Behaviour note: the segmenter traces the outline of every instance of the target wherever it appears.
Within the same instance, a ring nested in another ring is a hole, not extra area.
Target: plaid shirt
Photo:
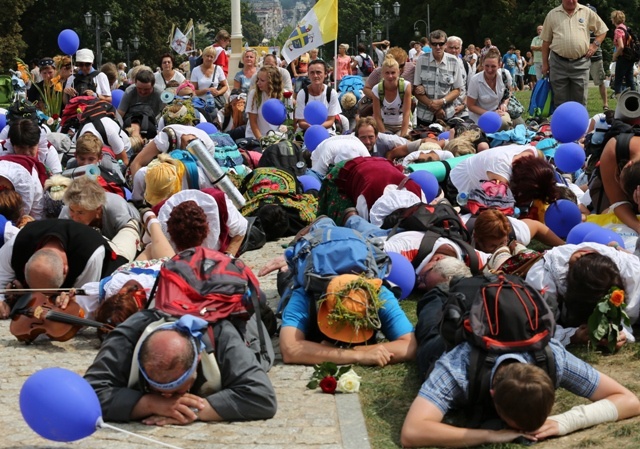
[[[461,72],[461,65],[456,57],[445,52],[442,59],[439,64],[434,58],[432,53],[422,53],[418,59],[415,70],[414,82],[414,86],[423,85],[426,92],[426,96],[430,99],[441,99],[450,92],[455,89],[461,89],[464,84],[463,78]],[[417,118],[426,122],[430,122],[434,121],[434,114],[423,104],[419,102],[417,108]],[[453,101],[444,107],[445,114],[447,119],[453,117],[455,111]]]
[[[456,407],[463,407],[468,399],[469,385],[467,374],[470,361],[471,347],[469,343],[463,343],[442,356],[436,363],[435,367],[419,391],[419,395],[433,404],[444,414]],[[587,398],[591,397],[599,385],[600,375],[593,367],[570,353],[557,341],[552,339],[550,343],[555,359],[557,379],[555,383],[557,387],[562,387],[579,396]],[[523,357],[530,362],[535,362],[530,353],[518,353],[518,356]]]

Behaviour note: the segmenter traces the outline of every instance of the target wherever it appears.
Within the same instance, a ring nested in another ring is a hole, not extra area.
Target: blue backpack
[[[216,161],[225,172],[232,168],[240,175],[246,175],[246,169],[243,164],[243,158],[238,148],[236,143],[229,134],[220,132],[209,134],[209,136],[215,144],[215,152],[214,157]]]
[[[363,274],[367,277],[383,279],[388,273],[390,268],[390,258],[384,251],[357,231],[352,229],[338,226],[328,217],[315,222],[311,227],[308,233],[302,237],[291,247],[287,248],[285,255],[290,272],[292,276],[293,288],[304,287],[307,293],[318,297],[324,293],[329,282],[336,276],[342,274]]]
[[[531,95],[530,103],[528,112],[531,117],[546,118],[552,114],[554,110],[553,94],[550,82],[548,77],[543,77],[542,79],[537,81]]]
[[[359,102],[362,96],[362,92],[365,86],[362,77],[357,75],[348,75],[343,77],[340,81],[339,86],[339,100],[341,100],[343,95],[348,92],[352,92],[356,97]]]

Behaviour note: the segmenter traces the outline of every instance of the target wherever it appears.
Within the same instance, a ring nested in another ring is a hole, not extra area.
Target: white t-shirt
[[[161,89],[166,89],[167,85],[161,72],[155,72],[154,75],[155,79],[155,83],[154,85]],[[174,70],[174,76],[168,81],[176,81],[179,85],[185,81],[185,76],[177,70]]]
[[[260,92],[261,98],[261,102],[259,108],[256,103],[255,98],[257,93],[257,89],[251,89],[248,95],[246,106],[246,112],[249,114],[257,114],[257,125],[262,136],[264,136],[271,130],[278,131],[279,126],[270,124],[263,116],[262,112],[262,108],[265,102],[271,98],[264,92]],[[255,138],[256,136],[249,121],[246,128],[245,137],[248,138]]]
[[[505,87],[500,71],[497,72],[496,79],[496,90],[491,89],[484,78],[484,73],[482,72],[476,74],[469,80],[468,87],[467,97],[476,100],[476,105],[488,111],[495,111],[499,105],[504,93]],[[477,123],[480,116],[472,111],[469,111],[469,118]],[[510,74],[507,73],[507,79],[510,79]]]
[[[514,157],[526,151],[530,151],[533,155],[537,154],[534,146],[530,145],[524,145],[513,144],[492,148],[481,152],[464,160],[454,167],[450,174],[450,180],[459,192],[469,192],[474,189],[481,187],[481,181],[489,179],[487,172],[495,173],[510,181],[512,170],[512,163]]]
[[[178,143],[180,142],[183,135],[188,134],[192,134],[202,141],[211,154],[214,154],[215,150],[215,145],[206,132],[193,126],[192,126],[174,124],[165,126],[174,130],[176,134],[176,138]],[[159,132],[153,140],[159,152],[164,153],[168,152],[170,147],[169,139],[167,134],[163,132]]]
[[[106,74],[102,72],[95,76],[93,80],[96,84],[96,94],[104,96],[111,96],[110,84],[106,75]],[[73,83],[76,75],[71,75],[67,80],[65,87],[73,87]],[[91,73],[93,73],[94,69]],[[81,93],[78,94],[81,95]]]
[[[381,111],[383,123],[387,125],[402,125],[403,117],[403,102],[400,96],[400,91],[398,88],[395,99],[390,102],[384,98],[382,102]],[[379,100],[380,100],[378,88],[376,87],[372,91],[373,95]],[[411,86],[410,82],[405,80],[405,91]]]
[[[357,75],[361,76],[366,79],[369,75],[364,75],[360,68],[364,65],[364,60],[368,58],[370,59],[371,57],[364,53],[360,53],[354,57],[355,62],[356,60],[357,70]],[[371,62],[372,62],[373,65],[373,59]]]
[[[523,221],[513,217],[508,216],[507,218],[510,223],[512,227],[517,241],[525,245],[529,245],[531,241],[531,233],[529,227]],[[471,217],[472,214],[464,214],[460,216],[465,225]]]
[[[328,86],[324,85],[322,92],[319,96],[310,95],[308,101],[306,101],[306,94],[304,90],[300,90],[297,95],[295,112],[294,115],[295,119],[304,119],[304,110],[307,104],[312,101],[320,101],[327,106],[328,111],[327,118],[335,116],[342,112],[339,100],[339,94],[332,88],[329,102],[327,102],[327,97],[326,90]]]
[[[47,130],[41,126],[40,129],[40,137],[38,145],[38,160],[44,164],[51,172],[53,174],[58,174],[62,173],[62,168],[59,155],[55,147],[49,143],[47,138],[48,134]],[[9,124],[0,133],[0,140],[6,140],[0,149],[0,155],[11,154],[15,154],[13,146],[8,138]]]
[[[210,87],[218,88],[220,83],[226,80],[223,70],[221,66],[216,66],[211,76],[205,76],[202,71],[202,66],[198,66],[192,70],[190,82],[197,83],[197,89],[202,89]],[[204,100],[206,98],[206,94],[198,96]]]
[[[315,150],[311,153],[312,169],[323,176],[327,174],[331,166],[341,161],[353,159],[360,156],[367,157],[371,157],[364,144],[357,138],[351,135],[340,135],[338,136],[333,136],[320,143]]]
[[[96,136],[101,140],[103,144],[109,146],[115,155],[128,151],[131,147],[130,139],[126,132],[113,120],[107,117],[102,117],[100,121],[104,127],[107,138],[107,142],[105,142],[93,123],[88,123],[83,126],[80,133],[80,136],[86,133],[90,133]],[[78,137],[76,134],[73,138],[73,142],[75,143]]]

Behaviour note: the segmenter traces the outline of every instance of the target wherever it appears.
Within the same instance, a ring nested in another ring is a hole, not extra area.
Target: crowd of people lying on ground
[[[325,362],[378,366],[417,361],[423,384],[407,415],[401,436],[403,446],[465,445],[560,436],[579,429],[640,414],[640,401],[632,392],[564,349],[567,345],[593,342],[610,351],[636,340],[632,330],[640,311],[640,261],[636,252],[640,145],[631,127],[609,113],[594,116],[580,141],[590,160],[574,172],[562,173],[554,164],[555,141],[547,121],[525,122],[508,114],[497,56],[487,51],[480,76],[493,77],[495,102],[484,96],[455,103],[463,82],[454,58],[452,89],[445,93],[398,80],[400,69],[408,67],[406,52],[395,47],[376,71],[384,81],[361,87],[374,93],[370,117],[357,102],[361,92],[337,91],[325,84],[327,63],[316,59],[308,64],[309,84],[290,99],[277,67],[260,67],[247,95],[239,88],[220,107],[222,124],[207,107],[207,94],[222,95],[217,87],[185,82],[160,94],[153,72],[141,68],[114,111],[98,101],[87,101],[61,125],[64,133],[44,129],[29,101],[18,100],[8,111],[0,159],[0,284],[10,290],[0,300],[0,318],[16,320],[24,316],[21,288],[44,289],[62,312],[75,301],[87,317],[109,326],[100,328],[101,348],[84,376],[98,394],[105,420],[184,425],[192,422],[267,419],[277,413],[276,395],[267,373],[274,361],[271,339],[277,328],[283,363],[315,365]],[[572,203],[585,221],[597,217],[626,231],[623,241],[570,240],[568,230],[545,221],[545,211],[561,201]],[[280,300],[276,311],[269,307],[255,275],[243,264],[266,242],[287,237],[291,244],[259,270],[258,277],[277,271]],[[597,336],[588,322],[603,301],[626,306],[627,322],[620,313],[610,324],[617,330]],[[549,417],[559,386],[592,402]],[[293,125],[285,130],[262,109],[269,99],[283,100],[291,109]],[[72,80],[64,92],[69,103],[82,96],[105,100],[93,86],[83,88]],[[468,410],[472,429],[444,424],[444,416],[455,408]],[[476,125],[485,112],[497,109],[502,117],[493,134]],[[419,299],[415,326],[399,305],[412,292]],[[437,30],[431,35],[434,57],[444,58],[447,35]],[[215,48],[203,53],[202,78],[215,76]],[[452,298],[467,294],[458,309],[468,321],[451,318]],[[93,55],[82,48],[75,59],[90,71]],[[483,314],[483,294],[496,298],[494,314]],[[248,116],[245,134],[235,134],[244,111]],[[320,102],[326,117],[311,119]],[[328,131],[308,139],[315,125]],[[468,118],[452,116],[468,105]],[[415,81],[427,76],[417,63]],[[418,118],[409,133],[412,113]]]

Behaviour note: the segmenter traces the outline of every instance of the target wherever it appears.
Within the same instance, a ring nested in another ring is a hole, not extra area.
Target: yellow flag
[[[315,5],[298,23],[283,46],[282,55],[288,63],[299,56],[310,50],[337,39],[338,23],[338,0],[320,0]]]

